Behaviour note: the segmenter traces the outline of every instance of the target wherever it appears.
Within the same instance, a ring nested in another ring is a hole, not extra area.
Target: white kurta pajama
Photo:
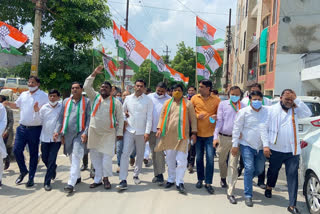
[[[5,107],[1,104],[0,105],[0,181],[2,180],[3,168],[3,159],[7,157],[6,147],[5,146],[2,136],[3,133],[6,128],[7,124],[7,115]]]
[[[109,96],[101,102],[94,116],[91,115],[88,136],[88,147],[90,150],[90,155],[92,163],[95,169],[95,175],[94,182],[99,184],[102,180],[102,177],[112,177],[112,158],[114,154],[114,148],[116,140],[116,136],[123,136],[123,114],[122,105],[120,101],[116,99],[113,99],[114,103],[114,114],[116,122],[116,127],[111,128],[110,111],[110,107],[111,101]],[[86,80],[84,84],[84,89],[86,93],[92,104],[94,104],[94,101],[99,93],[95,91],[92,87],[93,82],[95,78],[90,76]]]

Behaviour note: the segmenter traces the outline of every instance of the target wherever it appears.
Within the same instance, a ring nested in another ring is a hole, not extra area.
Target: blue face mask
[[[121,102],[122,102],[122,98],[120,97],[116,97],[116,99],[117,99]]]
[[[233,103],[235,103],[239,101],[240,100],[240,96],[237,96],[231,95],[230,98]]]
[[[252,107],[257,110],[261,108],[262,104],[262,101],[258,100],[253,100],[251,103]]]

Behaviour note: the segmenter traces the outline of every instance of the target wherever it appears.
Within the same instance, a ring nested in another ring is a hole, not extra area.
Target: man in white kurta
[[[103,180],[105,189],[110,189],[111,185],[108,178],[112,176],[112,158],[114,154],[114,148],[116,140],[121,140],[123,135],[123,113],[121,101],[110,96],[112,85],[108,82],[104,82],[100,87],[99,92],[94,91],[92,85],[97,74],[102,74],[103,66],[98,66],[86,80],[84,84],[84,89],[92,105],[92,110],[88,138],[88,147],[90,150],[90,155],[92,163],[95,169],[94,183],[90,184],[90,188],[94,188],[101,185]]]
[[[3,140],[2,135],[6,128],[7,124],[7,115],[5,107],[1,104],[0,105],[0,186],[2,185],[2,181],[3,167],[3,159],[7,157],[7,154],[5,145]]]

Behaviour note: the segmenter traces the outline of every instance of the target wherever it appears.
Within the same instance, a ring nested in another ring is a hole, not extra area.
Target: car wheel
[[[305,184],[306,186],[305,198],[308,209],[311,214],[320,214],[320,182],[317,176],[312,172],[306,176]]]

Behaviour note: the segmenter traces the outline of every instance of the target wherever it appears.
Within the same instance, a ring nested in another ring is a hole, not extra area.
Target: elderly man
[[[90,122],[90,104],[89,100],[82,95],[83,90],[83,86],[78,82],[73,82],[71,85],[71,96],[63,101],[62,105],[62,109],[59,116],[55,130],[54,137],[55,143],[58,139],[59,135],[63,135],[61,140],[64,145],[64,154],[69,156],[71,165],[70,170],[70,177],[68,181],[68,185],[63,189],[68,193],[72,193],[76,184],[81,182],[80,171],[80,163],[84,155],[85,149],[85,145],[87,142],[89,122]]]
[[[184,98],[183,97],[183,87],[179,84],[175,84],[173,87],[173,98],[165,102],[163,106],[157,128],[157,132],[156,136],[159,138],[161,137],[160,141],[156,148],[156,152],[166,151],[166,159],[168,167],[168,180],[165,188],[171,188],[176,182],[176,188],[180,193],[185,194],[186,192],[183,179],[187,167],[188,145],[190,126],[191,123],[191,133],[192,131],[191,140],[196,143],[197,138],[197,120],[194,108],[191,102]]]
[[[268,199],[272,197],[272,188],[275,187],[279,171],[284,163],[285,164],[287,181],[288,185],[289,201],[288,212],[295,214],[301,213],[296,207],[298,186],[298,173],[300,156],[301,150],[298,129],[298,119],[309,117],[313,115],[307,105],[298,98],[293,90],[289,89],[285,89],[282,93],[280,98],[280,102],[274,105],[270,109],[268,123],[268,134],[269,144],[271,151],[271,155],[269,161],[270,165],[267,174],[267,187],[265,191],[265,195]]]
[[[6,110],[2,104],[0,104],[0,187],[2,186],[2,182],[3,166],[3,160],[7,155],[5,144],[4,144],[2,135],[6,127],[7,123],[7,117]]]
[[[90,149],[91,160],[95,169],[94,183],[90,184],[90,188],[94,188],[101,185],[103,180],[104,188],[109,190],[111,186],[109,179],[112,175],[112,158],[114,154],[114,148],[116,139],[121,141],[123,134],[123,114],[122,105],[120,101],[111,95],[111,85],[108,81],[101,84],[99,92],[94,91],[92,86],[96,75],[104,73],[102,72],[103,66],[98,66],[86,80],[84,85],[84,89],[92,104],[92,111],[89,128],[88,148]]]
[[[14,104],[7,101],[3,102],[3,105],[8,106],[14,109],[20,109],[20,117],[19,126],[17,127],[15,140],[14,147],[13,151],[20,170],[20,174],[16,181],[16,184],[20,184],[23,180],[25,176],[29,173],[29,179],[25,186],[32,187],[34,184],[34,178],[37,167],[39,155],[39,148],[40,136],[42,127],[41,125],[41,121],[39,117],[34,117],[34,105],[37,101],[39,107],[41,108],[44,104],[48,103],[48,96],[46,93],[39,89],[40,83],[40,79],[34,76],[30,76],[28,82],[28,86],[29,90],[21,93],[21,94]],[[23,152],[27,144],[29,149],[30,155],[29,172],[25,164],[25,158]]]

